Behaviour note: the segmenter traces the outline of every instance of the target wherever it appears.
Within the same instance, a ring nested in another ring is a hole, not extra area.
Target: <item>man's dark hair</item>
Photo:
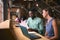
[[[33,12],[32,13],[32,14],[36,14],[37,10],[35,7],[32,7],[29,11]]]
[[[23,17],[22,15],[20,19],[24,18],[23,19],[23,21],[27,19],[25,15],[23,15]]]

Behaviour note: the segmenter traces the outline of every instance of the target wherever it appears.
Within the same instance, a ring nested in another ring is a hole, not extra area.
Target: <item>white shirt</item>
[[[26,20],[22,21],[22,19],[20,25],[26,27],[28,29],[29,28],[26,22]]]

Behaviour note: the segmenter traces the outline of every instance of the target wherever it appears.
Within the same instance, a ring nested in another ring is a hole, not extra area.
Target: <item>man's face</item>
[[[29,16],[32,17],[33,16],[32,11],[29,11]]]

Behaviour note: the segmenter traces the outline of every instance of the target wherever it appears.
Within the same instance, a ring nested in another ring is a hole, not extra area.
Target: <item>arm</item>
[[[45,32],[45,37],[49,39],[51,37],[47,36],[48,34],[48,32]]]
[[[29,19],[28,17],[26,24],[27,22],[28,28],[29,26]]]
[[[29,27],[29,21],[30,21],[28,17],[27,21],[28,31],[32,31],[31,30]]]
[[[43,35],[44,31],[43,22],[41,19],[40,22],[38,25],[39,25],[38,29],[39,33]]]
[[[58,38],[58,34],[57,25],[55,20],[53,20],[52,23],[54,31],[54,36],[49,39],[57,39]]]

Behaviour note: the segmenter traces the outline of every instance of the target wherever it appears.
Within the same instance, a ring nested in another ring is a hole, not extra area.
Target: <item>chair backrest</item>
[[[13,26],[13,29],[16,40],[31,40],[29,38],[24,35],[20,27]]]

